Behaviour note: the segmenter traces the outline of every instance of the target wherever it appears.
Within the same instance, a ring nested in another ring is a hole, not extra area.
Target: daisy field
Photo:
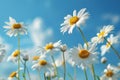
[[[83,0],[74,0],[68,1],[60,0],[1,0],[0,3],[0,61],[0,80],[120,80],[120,22],[120,12],[119,5],[120,1],[106,0],[99,0],[101,1],[93,0],[89,1],[87,0],[81,1]]]

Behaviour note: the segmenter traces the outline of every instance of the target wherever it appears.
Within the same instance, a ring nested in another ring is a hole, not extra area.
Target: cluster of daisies
[[[88,69],[90,69],[93,77],[93,80],[119,80],[120,78],[120,64],[116,65],[118,66],[111,65],[113,64],[108,64],[103,72],[103,75],[98,76],[95,72],[95,70],[94,65],[101,62],[105,64],[107,62],[107,58],[104,55],[107,53],[109,53],[109,50],[112,49],[117,57],[120,59],[120,55],[118,51],[114,48],[114,44],[118,44],[120,37],[119,35],[114,35],[110,32],[114,30],[114,26],[112,25],[105,25],[95,37],[91,38],[88,42],[86,39],[86,35],[85,37],[84,33],[81,28],[85,23],[85,21],[89,18],[89,14],[86,10],[86,8],[82,8],[77,14],[77,11],[75,10],[73,11],[73,15],[66,15],[68,16],[64,17],[65,21],[61,24],[61,32],[64,33],[68,31],[68,34],[72,34],[74,28],[77,28],[81,34],[82,40],[83,38],[84,43],[83,45],[79,43],[77,47],[69,48],[68,47],[65,43],[64,45],[60,39],[59,41],[52,43],[54,42],[51,42],[47,44],[43,47],[42,46],[38,46],[33,52],[25,50],[21,50],[20,44],[22,44],[22,42],[20,42],[21,37],[19,36],[27,34],[27,29],[23,22],[16,22],[16,20],[11,17],[9,17],[10,22],[5,22],[6,24],[7,25],[3,27],[6,29],[6,34],[11,37],[14,36],[18,39],[18,46],[15,51],[13,51],[11,55],[8,56],[7,61],[13,62],[14,64],[18,65],[18,69],[16,71],[10,72],[12,73],[8,76],[8,80],[15,80],[13,79],[20,80],[31,80],[31,77],[29,71],[29,66],[27,66],[28,61],[29,62],[32,62],[32,64],[31,68],[34,70],[38,71],[38,74],[43,74],[42,76],[38,75],[40,80],[79,80],[67,73],[67,69],[68,70],[66,65],[69,64],[73,67],[76,68],[76,67],[82,69],[84,72],[85,76],[84,80],[89,80],[87,72]],[[2,44],[0,44],[0,62],[1,62],[5,55],[6,51],[4,47],[6,46]],[[63,71],[61,72],[59,69],[59,67],[63,67]],[[100,50],[98,50],[97,46],[100,46]],[[101,58],[101,61],[99,61],[100,59],[98,58]],[[29,54],[33,54],[32,56]],[[59,74],[62,73],[62,75]],[[102,43],[102,47],[101,45]]]

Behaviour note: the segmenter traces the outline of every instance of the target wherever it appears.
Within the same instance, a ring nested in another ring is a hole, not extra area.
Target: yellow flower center
[[[104,36],[105,35],[105,31],[103,31],[99,33],[98,36],[99,38]]]
[[[51,44],[47,44],[45,47],[45,50],[52,50],[54,48],[53,44],[49,43]]]
[[[106,45],[107,48],[111,46],[110,42],[109,41]]]
[[[45,66],[47,63],[47,61],[45,60],[40,60],[39,63],[40,65]]]
[[[37,56],[33,56],[33,60],[35,61],[39,59],[41,57]]]
[[[69,23],[70,21],[70,25],[72,25],[76,23],[79,19],[77,16],[74,16],[71,18],[70,19]]]
[[[19,29],[23,26],[21,24],[17,23],[15,24],[13,24],[12,27],[14,29]]]
[[[15,72],[13,72],[8,76],[12,78],[15,77],[16,77],[17,73]]]
[[[13,57],[17,57],[20,53],[20,52],[21,51],[18,50],[14,51],[12,55]]]
[[[90,54],[88,51],[83,49],[84,50],[80,50],[79,53],[79,57],[83,59],[88,58]]]
[[[114,74],[112,70],[109,70],[105,73],[107,77],[112,77]]]

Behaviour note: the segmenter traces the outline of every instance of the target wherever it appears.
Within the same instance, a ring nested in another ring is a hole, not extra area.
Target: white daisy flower
[[[105,53],[109,52],[110,47],[112,46],[110,45],[117,44],[119,42],[119,38],[120,38],[118,34],[118,36],[114,36],[112,33],[109,38],[106,40],[109,41],[105,44],[107,45],[102,45],[101,48],[101,54],[102,56],[106,54]],[[109,42],[110,43],[108,43],[108,42]]]
[[[13,72],[9,75],[8,80],[12,80],[18,76],[18,74],[15,70],[15,72]]]
[[[114,29],[114,26],[112,25],[106,25],[108,26],[103,26],[103,27],[100,31],[100,33],[97,33],[97,36],[92,38],[91,41],[91,42],[96,43],[94,42],[98,43],[102,43],[103,42],[105,37]]]
[[[70,52],[71,56],[70,58],[72,58],[72,59],[76,66],[77,64],[79,68],[80,66],[83,70],[84,69],[88,67],[91,67],[89,66],[97,62],[98,58],[97,54],[99,53],[95,51],[96,49],[96,45],[94,44],[89,44],[88,48],[85,43],[84,47],[84,49],[80,43],[78,46],[79,47],[76,47],[70,50],[72,51]]]
[[[8,58],[7,61],[10,61],[16,63],[18,59],[19,54],[20,56],[20,51],[19,50],[15,50]]]
[[[5,55],[6,51],[5,46],[2,44],[0,44],[0,63],[2,61]]]
[[[61,27],[61,32],[65,33],[68,29],[68,33],[71,34],[75,26],[79,27],[84,24],[85,24],[85,21],[89,18],[89,14],[90,13],[86,12],[86,8],[81,9],[78,13],[78,15],[75,9],[73,12],[73,17],[72,15],[68,15],[65,17],[63,18],[65,19],[64,23],[61,24],[62,28]]]
[[[119,80],[120,78],[120,72],[119,74],[120,70],[118,68],[109,64],[107,67],[108,68],[104,70],[104,74],[100,77],[100,80]]]
[[[11,17],[9,17],[9,21],[11,22],[4,22],[8,25],[4,26],[5,29],[7,29],[7,33],[5,33],[11,37],[14,36],[16,36],[19,34],[22,35],[27,34],[27,29],[25,28],[23,23],[21,21],[20,23],[16,22],[16,20]]]
[[[28,52],[29,51],[23,50],[16,50],[8,57],[7,61],[10,61],[15,63],[19,60],[18,59],[19,54],[21,58],[24,59],[28,60],[29,59]]]
[[[37,53],[43,54],[50,53],[51,55],[55,52],[60,50],[61,42],[61,40],[57,41],[59,42],[52,43],[52,42],[45,45],[47,46],[43,47],[40,47],[37,49]]]
[[[51,65],[46,59],[41,59],[36,63],[32,66],[33,71],[34,70],[38,70],[41,71],[41,70],[45,72],[50,71],[54,70],[53,69],[52,63]]]
[[[41,58],[42,59],[46,58],[46,55],[44,54],[40,55],[35,55],[31,57],[31,61],[34,63],[38,62]]]
[[[18,70],[13,72],[9,75],[8,80],[14,80],[15,77],[17,80],[18,76]],[[23,70],[23,68],[20,68],[20,70]]]

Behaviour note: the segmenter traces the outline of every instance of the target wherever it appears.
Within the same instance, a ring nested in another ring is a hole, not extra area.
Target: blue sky
[[[46,34],[44,38],[42,37],[43,41],[40,41],[40,46],[41,45],[43,45],[48,42],[62,40],[62,42],[67,44],[69,47],[70,48],[74,46],[77,46],[79,42],[80,43],[83,44],[83,40],[82,40],[81,36],[77,30],[78,29],[74,29],[73,34],[69,35],[66,32],[64,35],[61,33],[60,32],[60,24],[64,21],[64,17],[68,14],[72,14],[73,10],[77,10],[78,11],[83,8],[86,8],[90,15],[90,17],[87,21],[85,26],[82,27],[83,33],[84,31],[86,38],[87,36],[87,40],[90,40],[90,38],[96,35],[96,34],[103,25],[106,25],[111,24],[115,25],[115,29],[112,33],[117,34],[120,30],[120,4],[119,6],[120,0],[0,0],[0,36],[4,39],[5,43],[9,44],[11,47],[7,55],[8,55],[17,48],[17,39],[14,37],[11,38],[6,35],[4,30],[3,27],[6,24],[3,22],[8,21],[9,16],[10,16],[16,19],[18,22],[21,21],[27,24],[28,26],[30,23],[30,27],[29,25],[28,28],[33,29],[31,25],[34,25],[34,21],[38,18],[40,19],[40,25],[42,26],[39,34]],[[35,47],[35,38],[34,40],[32,36],[31,38],[31,34],[27,34],[29,35],[23,36],[21,38],[21,47],[24,48],[31,48]],[[106,55],[111,63],[117,65],[118,59],[114,59],[113,56],[116,57],[116,56],[111,54],[110,56]],[[99,75],[103,74],[101,72],[101,70],[103,70],[106,65],[101,65],[97,64],[96,67],[97,68],[96,73],[98,73]],[[7,70],[9,70],[7,66],[5,69],[4,68],[0,69],[1,70],[5,70],[1,72],[1,74],[5,72]],[[45,32],[50,31],[50,35],[47,33]],[[6,62],[7,65],[12,64]],[[120,47],[120,46],[115,47],[119,50],[118,47]],[[117,20],[114,20],[116,16]],[[112,51],[112,49],[110,53],[114,53]],[[0,65],[3,65],[3,63],[0,63]],[[41,44],[41,42],[43,42],[43,44]],[[8,75],[7,73],[6,76]]]

